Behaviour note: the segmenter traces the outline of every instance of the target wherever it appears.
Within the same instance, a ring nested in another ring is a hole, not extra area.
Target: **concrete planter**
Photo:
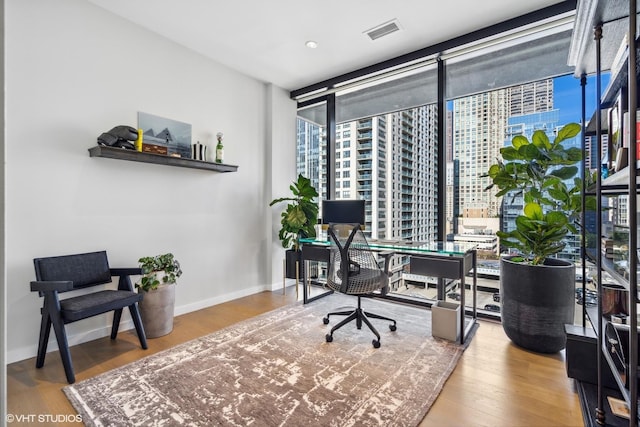
[[[160,285],[156,290],[144,291],[140,290],[144,295],[142,300],[139,305],[142,321],[147,338],[154,338],[166,335],[171,332],[173,328],[173,324],[175,300],[175,284],[168,284],[166,285]]]

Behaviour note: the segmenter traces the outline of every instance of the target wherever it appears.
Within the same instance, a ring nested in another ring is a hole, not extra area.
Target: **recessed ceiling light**
[[[305,43],[306,47],[313,49],[317,48],[318,44],[318,43],[312,40],[310,40]]]

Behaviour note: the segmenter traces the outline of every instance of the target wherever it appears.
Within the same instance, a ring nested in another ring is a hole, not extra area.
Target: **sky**
[[[565,76],[554,78],[554,108],[560,109],[560,124],[564,124],[572,122],[580,123],[582,119],[581,116],[582,100],[580,80],[572,75]],[[596,80],[595,76],[587,77],[587,83],[585,89],[586,101],[585,106],[587,123],[595,111],[596,103]],[[609,79],[609,74],[607,73],[602,75],[601,88],[603,89],[607,87]]]
[[[580,80],[572,75],[568,75],[554,78],[554,108],[560,110],[559,115],[559,124],[562,125],[573,122],[581,123],[581,116],[582,100]],[[595,76],[589,76],[587,80],[585,91],[586,100],[585,105],[587,123],[595,111],[596,105],[596,80]],[[609,78],[609,73],[603,73],[601,83],[601,89],[603,90],[608,86]],[[453,110],[453,101],[447,101],[447,110]]]

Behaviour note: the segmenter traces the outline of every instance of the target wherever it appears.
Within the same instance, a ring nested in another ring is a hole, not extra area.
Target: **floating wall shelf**
[[[140,162],[147,163],[158,164],[168,166],[173,166],[207,170],[215,172],[236,172],[239,166],[220,163],[216,163],[197,160],[156,154],[139,152],[131,150],[98,145],[93,147],[89,148],[90,157],[99,157]]]

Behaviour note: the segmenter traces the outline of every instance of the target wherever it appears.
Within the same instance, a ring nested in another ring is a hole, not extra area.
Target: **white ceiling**
[[[87,0],[97,5],[227,66],[260,80],[271,83],[288,90],[293,90],[447,40],[493,24],[560,2],[555,0],[359,0],[130,0]],[[363,32],[393,19],[398,19],[401,30],[372,42]],[[308,49],[305,44],[309,39],[318,42],[317,49]]]

